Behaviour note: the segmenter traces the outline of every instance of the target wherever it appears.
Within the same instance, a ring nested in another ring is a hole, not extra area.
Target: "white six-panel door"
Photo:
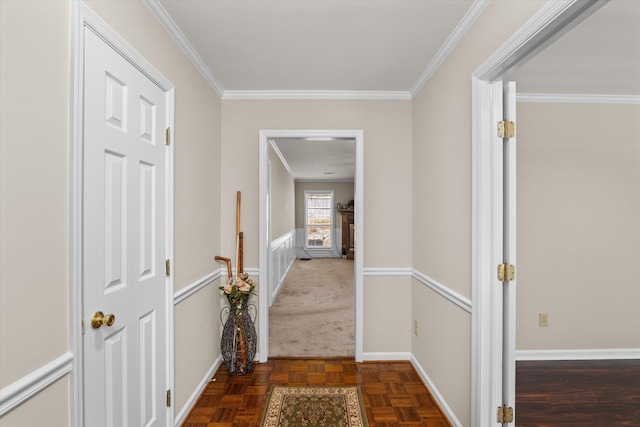
[[[85,331],[83,337],[84,385],[84,426],[167,426],[166,389],[167,383],[166,362],[167,358],[166,327],[167,314],[165,265],[166,253],[165,153],[166,95],[162,89],[91,31],[86,31],[84,80],[83,233],[83,316]],[[112,314],[115,319],[112,325],[104,324],[97,328],[91,325],[95,312],[102,312],[105,317]]]

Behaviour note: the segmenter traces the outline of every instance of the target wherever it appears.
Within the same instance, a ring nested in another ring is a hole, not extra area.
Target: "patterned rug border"
[[[349,414],[348,425],[345,427],[368,427],[368,422],[363,402],[361,390],[360,386],[290,386],[272,385],[269,391],[267,400],[260,425],[260,427],[279,427],[281,413],[283,400],[286,395],[299,394],[340,394],[346,397]]]

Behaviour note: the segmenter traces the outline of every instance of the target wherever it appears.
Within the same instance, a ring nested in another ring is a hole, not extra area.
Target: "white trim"
[[[413,357],[410,352],[364,352],[363,355],[363,361],[392,361],[396,360],[405,361],[409,361]]]
[[[502,260],[502,144],[495,131],[495,123],[502,118],[502,75],[517,68],[564,34],[604,4],[605,0],[559,0],[546,3],[535,16],[490,56],[472,75],[472,302],[472,398],[471,417],[472,427],[481,427],[495,424],[495,408],[502,403],[502,289],[495,275],[495,268]]]
[[[472,312],[472,304],[471,300],[428,276],[414,269],[408,268],[363,268],[363,276],[383,276],[387,277],[400,276],[409,276],[423,284],[464,310],[470,313]]]
[[[225,91],[221,99],[228,100],[321,100],[412,100],[411,94],[407,91],[343,91],[321,90],[273,90],[239,91]]]
[[[295,234],[295,230],[292,230],[271,241],[271,245],[275,247],[276,247],[280,246],[284,244],[288,241],[292,240]]]
[[[269,324],[268,303],[268,292],[269,286],[270,274],[269,257],[270,253],[268,205],[267,204],[269,192],[268,183],[268,140],[273,138],[286,137],[319,137],[350,138],[355,139],[355,146],[356,155],[354,197],[356,206],[364,206],[364,132],[360,130],[259,130],[259,173],[258,177],[259,193],[259,256],[260,280],[267,286],[262,286],[259,291],[258,330],[260,362],[266,362],[268,358],[268,328]],[[365,245],[364,232],[364,216],[363,209],[356,209],[355,216],[355,237],[360,249],[355,252],[354,268],[355,282],[355,335],[355,361],[360,362],[363,356],[364,330],[363,266]]]
[[[322,179],[321,183],[352,183],[356,181],[353,179]],[[318,179],[295,179],[296,183],[300,182],[319,183]]]
[[[296,256],[295,239],[296,231],[293,230],[277,238],[271,242],[270,247],[271,254],[270,261],[271,280],[267,283],[270,287],[269,292],[269,307],[271,307],[276,299],[287,276],[295,260]]]
[[[175,306],[208,285],[212,284],[222,276],[222,275],[227,273],[226,268],[222,269],[223,268],[212,272],[187,286],[175,292],[173,297]]]
[[[473,75],[482,80],[493,81],[500,79],[502,75],[514,70],[526,62],[563,35],[591,14],[608,2],[608,0],[555,0],[547,3],[516,33],[499,48],[474,71]]]
[[[494,409],[501,405],[502,327],[502,288],[495,273],[502,256],[502,142],[495,131],[496,117],[502,114],[502,86],[500,82],[494,84],[474,78],[472,82],[473,105],[472,116],[472,178],[472,313],[472,406],[471,415],[472,427],[488,426],[495,418]]]
[[[83,171],[82,167],[83,103],[83,32],[84,28],[80,9],[85,7],[75,0],[70,3],[70,15],[69,19],[70,31],[69,134],[68,163],[69,171],[68,177],[69,195],[68,241],[69,261],[69,318],[68,330],[69,338],[68,351],[75,356],[72,360],[72,367],[70,376],[69,395],[70,406],[69,411],[69,427],[79,427],[83,425],[83,378],[82,331],[80,322],[82,318],[82,198],[83,186],[82,177]],[[86,12],[81,13],[86,16]]]
[[[19,379],[13,383],[8,385],[0,390],[0,418],[13,409],[31,398],[72,371],[73,361],[73,353],[67,352],[52,361]]]
[[[551,350],[516,350],[516,361],[549,361],[572,360],[621,360],[640,359],[640,348],[630,348],[626,349],[573,349]]]
[[[470,313],[472,312],[472,304],[471,300],[428,276],[414,269],[412,272],[412,277],[421,283],[425,285],[457,306]]]
[[[634,95],[616,95],[594,94],[556,94],[534,93],[517,93],[517,102],[548,103],[566,103],[589,104],[640,104],[640,96]]]
[[[413,354],[411,354],[410,362],[416,370],[442,410],[450,423],[456,427],[462,427],[462,425],[455,415],[454,411],[449,406],[446,401],[433,382],[422,367]]]
[[[277,145],[273,140],[269,140],[269,143],[271,148],[275,153],[276,154],[287,171],[292,180],[295,180],[295,177],[289,165],[284,156]]]
[[[70,7],[70,50],[69,139],[69,187],[70,191],[69,204],[69,329],[69,352],[73,355],[70,386],[70,426],[79,427],[83,424],[84,402],[84,386],[82,336],[81,324],[82,316],[82,237],[83,133],[84,49],[85,31],[90,30],[94,33],[166,93],[166,125],[172,129],[173,141],[166,149],[166,218],[165,231],[167,235],[165,251],[168,258],[174,261],[174,184],[174,146],[177,139],[173,121],[175,94],[175,86],[125,40],[96,14],[81,0],[72,0]],[[175,269],[174,265],[173,274],[165,279],[166,320],[165,329],[167,336],[166,358],[167,389],[174,389],[174,341],[173,296]],[[174,418],[174,409],[172,404],[167,410],[167,425]]]
[[[411,98],[415,97],[430,78],[454,49],[463,37],[482,13],[491,0],[475,0],[472,5],[441,47],[423,72],[411,88],[410,93]]]
[[[144,0],[144,2],[161,24],[171,36],[192,63],[218,95],[222,98],[224,94],[224,90],[211,71],[167,12],[158,0]]]
[[[191,410],[197,402],[200,396],[204,391],[209,383],[213,381],[213,378],[217,370],[222,365],[222,356],[218,356],[211,367],[207,372],[196,388],[178,413],[174,421],[175,427],[182,425]]]
[[[413,274],[413,270],[410,268],[364,268],[363,271],[364,276],[410,276]]]

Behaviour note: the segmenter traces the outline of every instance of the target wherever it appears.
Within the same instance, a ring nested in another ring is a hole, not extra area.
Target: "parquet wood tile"
[[[404,361],[356,363],[353,359],[272,359],[265,363],[255,363],[253,372],[244,376],[230,376],[222,365],[201,395],[182,427],[254,427],[259,426],[271,385],[324,385],[342,386],[353,385],[361,386],[363,401],[370,427],[447,427],[451,426],[409,362]]]

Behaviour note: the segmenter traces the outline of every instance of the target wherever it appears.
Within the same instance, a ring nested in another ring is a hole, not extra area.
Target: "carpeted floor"
[[[293,265],[269,314],[269,357],[315,357],[322,358],[354,356],[354,265],[352,260],[317,258],[308,261],[296,260]]]

